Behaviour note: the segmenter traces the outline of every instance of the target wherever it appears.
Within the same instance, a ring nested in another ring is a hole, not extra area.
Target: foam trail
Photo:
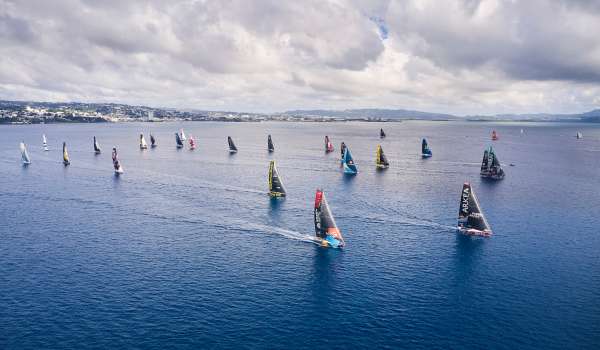
[[[305,242],[309,242],[319,244],[318,240],[315,236],[295,231],[277,227],[264,225],[260,224],[251,223],[247,223],[244,228],[247,229],[251,229],[257,231],[261,231],[267,233],[276,234],[291,239]]]

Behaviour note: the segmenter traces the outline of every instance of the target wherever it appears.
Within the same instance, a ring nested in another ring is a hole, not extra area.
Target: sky
[[[111,102],[163,107],[256,112],[276,112],[298,109],[397,108],[463,115],[514,113],[578,113],[600,107],[600,0],[298,0],[158,0],[136,1],[108,0],[0,0],[0,100]]]

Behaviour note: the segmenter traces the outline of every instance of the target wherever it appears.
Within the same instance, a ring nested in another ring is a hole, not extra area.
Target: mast
[[[27,151],[26,146],[24,142],[21,142],[20,145],[20,149],[22,157],[22,161],[23,165],[28,165],[31,163],[30,158]]]
[[[233,141],[231,137],[229,135],[228,137],[228,141],[229,149],[230,153],[236,153],[238,150]]]
[[[317,189],[315,199],[314,214],[315,234],[321,241],[323,245],[329,245],[334,248],[341,247],[345,245],[342,235],[336,224],[326,199],[324,193],[321,189]]]
[[[268,180],[269,188],[269,195],[272,197],[286,197],[286,192],[276,168],[274,160],[271,160],[269,166]]]
[[[95,136],[93,138],[93,145],[95,154],[100,154],[101,152],[101,150]]]
[[[269,133],[268,138],[268,152],[271,153],[275,151],[271,136]]]
[[[477,198],[469,182],[463,184],[463,189],[461,193],[458,220],[458,226],[460,230],[468,234],[488,236],[492,234],[491,229],[481,209]]]
[[[70,162],[68,153],[66,145],[66,142],[63,142],[63,164],[66,166],[70,165]]]

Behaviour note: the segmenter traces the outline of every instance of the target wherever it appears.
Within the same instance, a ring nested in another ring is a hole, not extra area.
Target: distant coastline
[[[0,100],[0,124],[36,124],[144,122],[196,121],[245,122],[281,121],[292,122],[398,122],[415,120],[424,121],[458,121],[481,122],[567,122],[600,123],[600,109],[580,114],[522,114],[482,116],[457,116],[446,114],[399,109],[358,109],[336,110],[296,110],[269,114],[219,111],[187,110],[168,108],[159,108],[112,103],[48,102],[18,101],[6,101]]]

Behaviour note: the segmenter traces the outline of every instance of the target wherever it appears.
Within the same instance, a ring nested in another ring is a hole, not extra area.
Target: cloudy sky
[[[0,0],[0,99],[20,100],[118,102],[155,106],[220,110],[269,112],[293,109],[400,108],[460,114],[530,112],[580,112],[600,107],[600,0],[309,0],[295,1],[273,0],[150,0],[146,1],[98,0]]]

